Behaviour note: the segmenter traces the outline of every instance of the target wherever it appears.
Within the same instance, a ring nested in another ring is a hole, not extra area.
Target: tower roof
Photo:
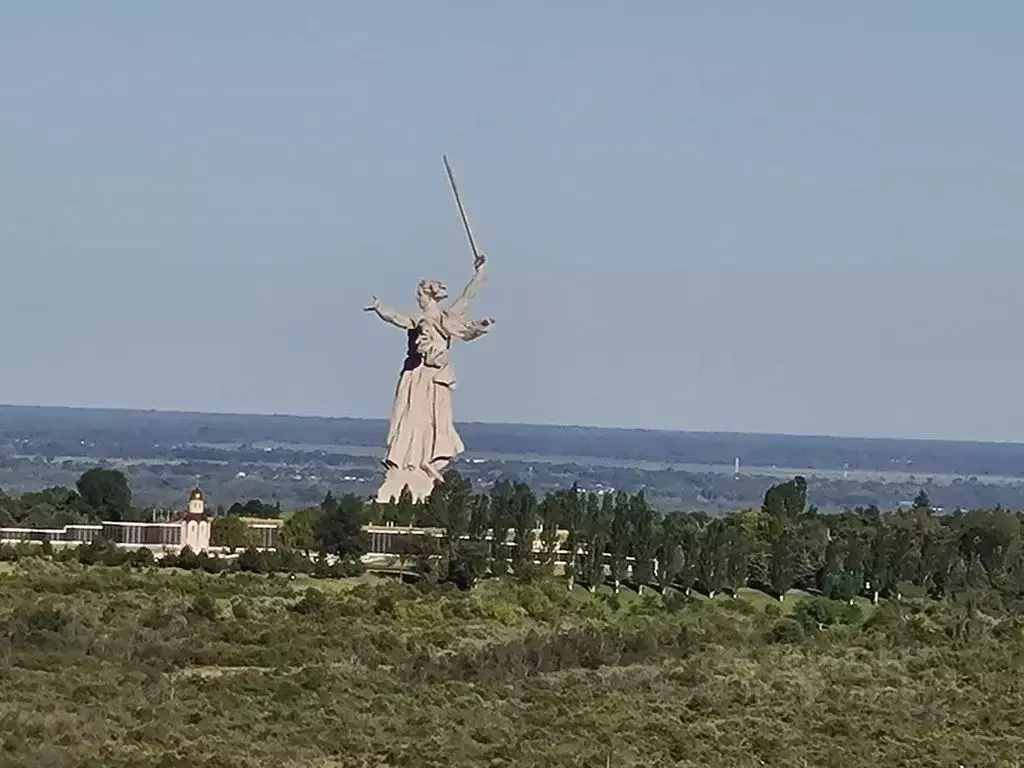
[[[205,495],[201,488],[197,487],[189,493],[189,507],[185,511],[182,519],[186,521],[195,520],[207,519],[208,516],[205,509]],[[194,511],[194,505],[198,501],[198,506]]]

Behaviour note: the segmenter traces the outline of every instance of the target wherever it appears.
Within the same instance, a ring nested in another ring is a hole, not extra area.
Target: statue
[[[445,309],[440,304],[448,298],[445,285],[437,280],[422,280],[417,287],[416,297],[418,309],[414,314],[407,316],[386,307],[376,297],[363,310],[376,313],[382,320],[407,332],[408,342],[407,355],[397,384],[391,413],[384,464],[387,474],[377,494],[377,502],[385,503],[398,498],[404,487],[408,486],[414,500],[421,501],[428,497],[436,482],[440,481],[444,470],[465,448],[453,425],[452,392],[455,386],[455,375],[448,353],[452,339],[471,341],[487,333],[494,320],[489,318],[476,320],[468,317],[469,308],[484,279],[485,255],[477,253],[474,259],[474,275],[459,297]]]

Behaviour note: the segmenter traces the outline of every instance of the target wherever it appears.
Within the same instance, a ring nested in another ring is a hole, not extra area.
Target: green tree
[[[913,583],[928,592],[934,592],[943,575],[952,566],[957,554],[955,532],[948,529],[930,508],[920,507],[910,511],[909,516],[913,523],[917,547],[917,568],[913,576]]]
[[[1021,525],[1019,517],[1002,509],[971,511],[959,520],[956,526],[959,550],[968,562],[979,562],[984,569],[993,585],[1001,585],[1005,584],[1010,567],[1016,559],[1021,547]]]
[[[329,492],[321,504],[321,512],[317,519],[315,530],[315,540],[319,550],[346,558],[360,558],[367,550],[368,543],[362,529],[362,521],[364,514],[364,504],[360,498],[352,494],[347,494],[337,501]]]
[[[513,485],[512,504],[512,525],[514,532],[513,548],[512,552],[513,572],[519,577],[530,577],[533,573],[535,531],[537,523],[537,499],[532,489],[524,483],[518,482]]]
[[[497,576],[502,576],[508,573],[509,544],[508,544],[509,530],[514,527],[515,486],[508,480],[502,479],[495,483],[491,491],[489,504],[492,535],[490,551],[490,565],[492,573]]]
[[[605,495],[604,502],[606,509],[605,515],[611,518],[611,530],[609,540],[609,564],[613,585],[613,590],[618,594],[622,581],[626,578],[628,571],[628,558],[630,547],[630,503],[628,495],[622,491],[618,491],[613,495]]]
[[[395,506],[395,516],[397,525],[410,526],[417,522],[416,517],[419,507],[415,502],[410,489],[407,485],[402,488]]]
[[[87,513],[103,520],[120,521],[129,515],[131,508],[131,490],[126,476],[121,470],[96,467],[88,470],[81,475],[76,484],[77,489]]]
[[[896,582],[896,571],[892,559],[892,545],[889,528],[885,523],[884,519],[876,519],[873,523],[873,534],[865,572],[865,586],[872,598],[873,603],[877,603],[881,595],[886,595],[895,590]]]
[[[488,554],[486,545],[481,541],[463,540],[457,544],[453,553],[447,560],[446,574],[445,581],[454,584],[461,590],[469,590],[486,571]]]
[[[734,597],[738,596],[738,590],[746,585],[748,578],[748,562],[750,551],[750,547],[744,527],[736,516],[731,516],[725,520],[726,530],[725,530],[727,553],[723,581],[725,587],[731,592]]]
[[[281,542],[283,547],[294,550],[300,551],[307,555],[316,547],[316,526],[319,510],[315,508],[307,508],[298,510],[285,520],[281,530]]]
[[[729,551],[729,533],[727,523],[722,519],[718,518],[710,521],[701,531],[699,557],[697,564],[697,577],[709,597],[713,597],[726,585]]]
[[[668,588],[675,584],[676,580],[681,574],[686,564],[686,553],[683,546],[684,537],[690,522],[685,514],[678,512],[673,512],[661,518],[659,536],[660,542],[657,553],[658,566],[657,579],[662,594],[666,593]]]
[[[492,522],[490,504],[490,497],[484,493],[479,493],[474,496],[472,502],[472,509],[469,528],[469,536],[476,541],[485,541],[491,532],[491,528]]]
[[[842,577],[842,542],[838,536],[830,534],[825,550],[822,565],[818,572],[817,579],[817,587],[825,597],[831,597],[836,589],[839,581]]]
[[[58,509],[51,504],[43,502],[35,505],[28,511],[23,520],[23,524],[28,527],[39,528],[53,528],[57,527],[57,523]]]
[[[913,579],[921,571],[920,562],[920,550],[919,525],[913,517],[900,511],[889,516],[886,522],[886,536],[889,547],[889,559],[891,570],[887,578],[892,587],[892,594],[898,595],[898,586],[901,582]]]
[[[698,577],[701,549],[701,531],[693,521],[684,528],[681,545],[684,556],[683,568],[679,572],[676,582],[685,594],[689,595]]]
[[[541,560],[543,572],[549,575],[553,573],[559,545],[559,527],[564,515],[565,491],[560,490],[547,494],[538,506],[538,515],[540,520],[541,540]]]
[[[586,496],[580,535],[582,541],[583,555],[581,573],[590,591],[596,590],[605,581],[605,558],[611,521],[611,511],[607,509],[598,494],[590,492]]]
[[[568,587],[570,591],[574,588],[575,582],[580,570],[579,565],[579,552],[581,548],[581,536],[586,514],[586,495],[581,492],[575,482],[572,487],[567,493],[563,507],[563,522],[566,532],[566,538],[564,544],[566,555],[565,573],[567,577]]]
[[[658,547],[658,536],[657,517],[653,508],[649,505],[643,492],[639,492],[629,499],[629,542],[631,554],[634,558],[634,567],[633,578],[637,585],[638,592],[642,594],[644,586],[654,582],[654,565]]]
[[[772,486],[765,492],[762,510],[767,519],[768,571],[768,585],[780,600],[784,599],[786,592],[792,587],[797,570],[799,522],[806,508],[807,490],[806,480],[801,476],[796,476],[792,480]]]
[[[405,559],[411,562],[415,571],[419,573],[426,584],[436,584],[444,574],[440,571],[442,556],[441,549],[438,538],[428,535],[417,535],[409,537],[408,548],[405,554]]]
[[[273,505],[267,504],[259,499],[250,499],[243,503],[235,502],[228,509],[227,514],[233,516],[266,519],[276,519],[280,517],[281,511],[279,502]]]
[[[806,478],[798,475],[789,481],[771,486],[764,494],[762,511],[769,516],[794,522],[800,518],[806,510],[807,492]]]
[[[254,542],[254,537],[248,524],[238,516],[226,515],[214,518],[211,524],[211,544],[215,546],[226,547],[232,552],[252,546]]]
[[[470,481],[453,469],[444,473],[443,481],[435,485],[426,503],[425,513],[430,525],[443,529],[442,546],[444,555],[447,561],[453,558],[458,544],[463,536],[468,535],[473,509],[472,487]]]

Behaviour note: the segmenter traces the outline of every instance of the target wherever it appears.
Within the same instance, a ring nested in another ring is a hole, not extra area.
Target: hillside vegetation
[[[1024,528],[1021,516],[998,508],[939,516],[922,493],[910,509],[885,512],[869,507],[826,516],[807,504],[807,484],[799,477],[768,489],[761,507],[714,518],[698,513],[657,514],[640,494],[583,494],[572,488],[538,498],[525,484],[501,482],[483,493],[453,472],[425,504],[372,505],[350,495],[286,514],[279,552],[260,552],[250,546],[238,514],[218,516],[214,533],[238,553],[234,560],[185,551],[156,560],[151,552],[118,549],[102,539],[76,548],[26,543],[0,546],[0,765],[43,766],[367,767],[752,766],[1015,766],[1024,764]],[[358,559],[368,545],[360,524],[370,520],[438,526],[442,537],[419,537],[419,550],[406,552],[406,568],[419,582],[411,586],[366,575]],[[121,479],[107,472],[75,493],[46,492],[76,515],[130,501]],[[0,498],[9,515],[34,515],[45,501],[26,496]]]
[[[367,578],[314,582],[296,577],[103,567],[26,556],[0,576],[0,764],[26,766],[547,766],[812,766],[1012,766],[1024,761],[1024,636],[1013,605],[995,592],[947,602],[908,600],[871,604],[792,596],[783,606],[763,596],[689,598],[673,590],[666,595],[566,590],[564,581],[488,581],[471,590],[398,584]]]

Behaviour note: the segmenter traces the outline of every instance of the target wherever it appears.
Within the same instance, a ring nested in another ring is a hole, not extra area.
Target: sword
[[[454,176],[446,155],[443,155],[443,161],[455,201],[457,205],[465,232],[474,256],[474,260],[479,259],[480,253],[478,249],[464,208],[459,194]]]

